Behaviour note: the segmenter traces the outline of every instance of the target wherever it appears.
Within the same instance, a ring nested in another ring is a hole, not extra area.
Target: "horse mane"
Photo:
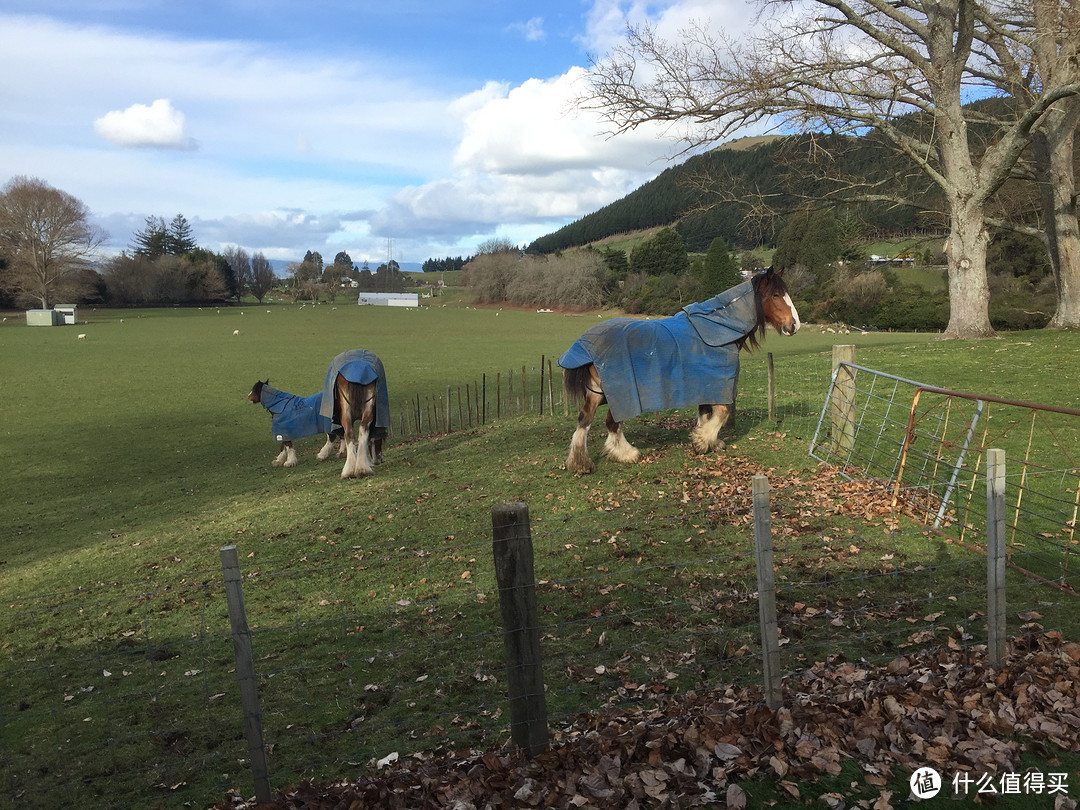
[[[740,350],[745,349],[751,352],[758,348],[760,339],[766,330],[767,325],[764,310],[761,286],[774,268],[770,267],[755,274],[751,281],[754,292],[756,320],[750,332],[735,342]],[[778,283],[783,285],[782,279],[773,272],[771,283]]]

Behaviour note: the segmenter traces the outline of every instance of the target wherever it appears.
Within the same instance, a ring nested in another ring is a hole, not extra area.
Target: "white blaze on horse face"
[[[794,326],[789,335],[795,334],[801,328],[801,323],[797,309],[794,304],[788,293],[785,293],[783,299],[788,306],[794,319]]]

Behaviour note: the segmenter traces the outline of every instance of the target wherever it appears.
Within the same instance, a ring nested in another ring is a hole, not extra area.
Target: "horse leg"
[[[369,431],[374,418],[374,384],[363,387],[347,381],[339,374],[335,387],[340,415],[340,421],[345,433],[346,461],[341,474],[342,479],[367,476],[373,473],[369,453]],[[368,388],[371,388],[372,396],[368,398]],[[359,422],[359,432],[355,426],[355,422]]]
[[[699,454],[705,454],[714,450],[723,450],[725,446],[724,442],[719,439],[719,432],[729,422],[735,406],[722,404],[716,405],[704,404],[699,406],[697,426],[691,431],[691,442],[694,451]]]
[[[277,467],[295,467],[297,462],[295,451],[291,441],[281,441],[281,449],[279,453],[272,462],[272,466]]]
[[[383,444],[383,439],[379,438],[380,439],[371,439],[370,443],[371,447],[370,447],[373,464],[379,464],[384,463],[384,458],[382,450]]]
[[[577,427],[573,436],[568,456],[566,460],[566,469],[576,473],[591,473],[594,469],[594,465],[588,453],[587,446],[587,436],[596,411],[603,399],[602,395],[591,390],[585,391],[583,407],[579,410]]]
[[[320,450],[317,455],[318,460],[323,461],[327,460],[332,454],[334,450],[334,446],[332,438],[332,434],[327,433],[326,436],[326,442]]]
[[[615,421],[609,410],[606,420],[608,434],[601,452],[606,456],[617,462],[633,463],[639,461],[641,457],[640,451],[627,441],[622,430],[622,423]]]

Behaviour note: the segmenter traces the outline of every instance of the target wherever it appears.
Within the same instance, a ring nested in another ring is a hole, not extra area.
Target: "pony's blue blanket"
[[[617,318],[598,324],[587,331],[559,358],[559,366],[570,369],[594,363],[613,419],[620,422],[642,413],[701,404],[733,404],[736,398],[739,363],[739,340],[749,334],[757,325],[757,307],[751,282],[745,282],[705,301],[689,305],[672,317],[655,320]]]
[[[364,350],[350,350],[340,354],[333,359],[328,369],[323,390],[321,394],[320,415],[325,418],[332,418],[334,414],[334,384],[339,373],[350,382],[366,385],[376,381],[376,400],[375,423],[371,431],[371,438],[383,438],[387,435],[390,424],[390,413],[385,373],[381,361],[374,353]]]
[[[289,441],[322,433],[330,433],[341,428],[329,418],[322,416],[319,411],[323,394],[321,392],[308,397],[302,397],[278,390],[264,383],[260,396],[260,402],[272,415],[272,432],[276,441]]]

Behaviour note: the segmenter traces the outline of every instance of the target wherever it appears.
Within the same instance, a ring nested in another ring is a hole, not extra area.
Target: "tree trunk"
[[[1073,160],[1075,113],[1069,115],[1056,110],[1050,114],[1044,128],[1037,133],[1032,145],[1039,178],[1039,191],[1046,218],[1045,229],[1057,294],[1057,307],[1048,327],[1059,328],[1080,327],[1080,226],[1078,222],[1076,204],[1077,195]]]
[[[982,166],[977,170],[973,162],[966,123],[964,119],[958,81],[935,87],[935,122],[940,134],[939,148],[944,176],[949,179],[945,191],[950,217],[950,232],[944,248],[948,269],[950,314],[947,327],[942,337],[946,339],[974,339],[994,336],[989,317],[989,291],[986,262],[989,233],[984,222],[987,180],[999,167],[995,165],[988,168],[987,163],[1001,160],[1000,155],[987,153],[983,158]],[[948,64],[948,45],[938,42],[937,46],[947,52],[941,64]]]
[[[986,267],[986,256],[989,234],[983,223],[982,208],[955,204],[952,214],[950,234],[944,247],[948,265],[950,315],[947,327],[942,337],[946,339],[967,339],[991,337],[995,335],[989,320],[989,291]]]

